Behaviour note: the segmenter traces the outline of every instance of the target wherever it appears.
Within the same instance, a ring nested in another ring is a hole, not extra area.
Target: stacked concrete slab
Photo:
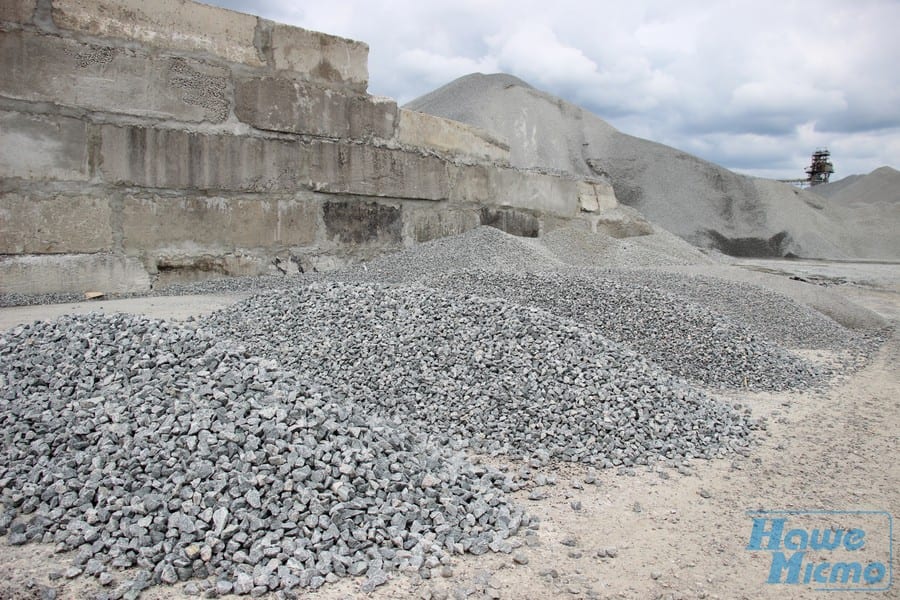
[[[510,226],[531,235],[616,203],[607,182],[510,168],[507,144],[471,126],[397,108],[395,101],[367,95],[367,45],[185,0],[4,0],[0,12],[0,293],[35,293],[94,289],[112,292],[136,291],[178,280],[211,276],[256,274],[271,271],[275,263],[301,269],[326,269],[405,245],[464,231],[485,222]]]

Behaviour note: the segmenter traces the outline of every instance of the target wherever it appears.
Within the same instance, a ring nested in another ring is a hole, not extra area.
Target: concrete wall
[[[608,183],[509,168],[507,144],[486,132],[447,120],[399,109],[393,100],[367,95],[367,45],[184,0],[4,0],[0,5],[0,293],[39,293],[55,291],[133,291],[199,277],[265,273],[290,264],[302,269],[324,269],[489,223],[526,236],[616,205]]]

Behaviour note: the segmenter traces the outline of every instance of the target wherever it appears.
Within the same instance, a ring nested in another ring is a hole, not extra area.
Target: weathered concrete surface
[[[509,156],[509,145],[488,132],[469,125],[423,113],[400,108],[397,138],[401,144],[432,149],[449,154],[491,161],[506,161]]]
[[[82,254],[78,255],[28,255],[0,257],[0,293],[18,293],[35,294],[65,291],[100,291],[110,293],[122,293],[147,291],[151,288],[149,275],[138,260],[109,254]]]
[[[84,181],[88,179],[88,161],[87,128],[85,123],[77,119],[65,117],[32,115],[16,112],[0,111],[0,177],[17,177],[34,180],[45,180],[50,179]]]
[[[309,173],[310,185],[314,190],[329,193],[389,197],[404,199],[445,200],[450,194],[447,164],[438,158],[405,151],[343,142],[332,143],[323,141],[311,145],[307,154],[308,165],[304,172]]]
[[[404,238],[419,243],[462,233],[480,225],[478,210],[435,210],[433,206],[416,208],[404,207]]]
[[[616,207],[618,204],[612,185],[606,182],[596,181],[579,181],[577,186],[578,194],[578,203],[581,211],[590,213],[601,212]]]
[[[130,194],[124,199],[123,216],[123,244],[126,252],[131,254],[167,252],[172,253],[199,254],[230,251],[235,248],[267,248],[279,246],[301,246],[313,243],[316,237],[317,206],[312,201],[288,197],[265,197],[247,196],[230,198],[198,196],[162,196],[154,194],[140,195]]]
[[[0,33],[0,94],[11,98],[119,113],[187,121],[223,122],[229,114],[229,105],[226,95],[229,73],[225,68],[187,58],[164,58],[129,49],[87,44],[55,36],[18,31]]]
[[[213,254],[208,253],[185,254],[178,252],[163,254],[145,259],[148,269],[155,278],[153,287],[159,289],[177,283],[185,283],[194,281],[226,277],[254,276],[273,272],[272,257],[263,252],[259,253],[250,251],[236,251],[234,252]]]
[[[372,244],[385,245],[400,245],[403,231],[401,208],[384,204],[374,201],[364,201],[356,199],[326,201],[323,206],[323,219],[328,239],[344,244],[351,244],[355,246]]]
[[[616,238],[627,238],[648,235],[655,232],[653,225],[642,216],[639,212],[632,208],[624,205],[620,205],[602,212],[588,218],[594,232],[601,232]]]
[[[301,152],[306,152],[299,142],[242,136],[201,134],[161,128],[123,127],[108,125],[101,129],[101,152],[102,160],[99,170],[104,180],[110,183],[169,189],[192,190],[218,190],[262,192],[293,191],[299,187],[301,179],[299,172]]]
[[[482,207],[480,211],[480,224],[494,227],[514,236],[537,238],[540,234],[541,226],[539,219],[533,215],[520,211],[512,209],[498,209],[487,207]]]
[[[234,62],[260,67],[264,65],[264,61],[254,43],[258,20],[254,16],[183,0],[53,0],[52,16],[58,27],[89,34],[93,36],[126,39],[161,48],[207,52]]]
[[[263,22],[269,27],[272,60],[274,68],[302,75],[307,78],[331,84],[343,85],[359,91],[365,91],[368,83],[368,45],[364,43],[274,22]]]
[[[397,107],[395,101],[320,87],[311,84],[283,78],[266,77],[262,78],[240,78],[235,83],[235,114],[237,118],[259,129],[348,139],[393,138],[397,116]]]
[[[24,193],[7,193],[0,195],[0,254],[83,253],[90,253],[110,250],[113,243],[110,206],[106,199],[86,195],[37,197]]]
[[[486,165],[449,165],[452,192],[450,200],[455,203],[469,203],[521,208],[551,215],[572,218],[578,213],[578,180],[541,173]]]
[[[36,6],[37,0],[3,0],[0,4],[0,21],[5,21],[24,24],[30,23]]]

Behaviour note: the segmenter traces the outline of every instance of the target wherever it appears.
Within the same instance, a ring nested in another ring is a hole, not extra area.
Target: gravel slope
[[[845,223],[860,231],[865,232],[865,236],[858,236],[853,239],[855,254],[866,258],[895,261],[900,260],[900,237],[897,233],[900,228],[900,172],[889,167],[882,167],[864,176],[851,176],[847,181],[843,180],[814,187],[812,191],[823,197],[822,204],[826,206],[826,210],[832,211]]]

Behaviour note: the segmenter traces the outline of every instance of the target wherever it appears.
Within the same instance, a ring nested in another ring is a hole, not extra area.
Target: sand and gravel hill
[[[513,76],[472,74],[460,78],[407,104],[407,108],[467,123],[489,130],[510,141],[512,165],[544,168],[584,175],[607,175],[611,181],[620,202],[638,209],[652,222],[698,246],[717,249],[732,255],[773,256],[795,256],[840,259],[887,259],[900,257],[895,246],[872,244],[870,240],[883,234],[875,216],[858,219],[858,227],[848,228],[844,211],[813,193],[770,180],[743,176],[671,147],[624,134],[593,113],[536,89]],[[897,221],[892,211],[882,222],[896,228]]]
[[[813,188],[814,192],[823,198],[822,204],[852,229],[867,233],[848,240],[852,245],[856,255],[879,260],[896,260],[900,253],[900,236],[897,231],[900,220],[900,172],[889,167],[881,167],[865,175],[857,175]]]

